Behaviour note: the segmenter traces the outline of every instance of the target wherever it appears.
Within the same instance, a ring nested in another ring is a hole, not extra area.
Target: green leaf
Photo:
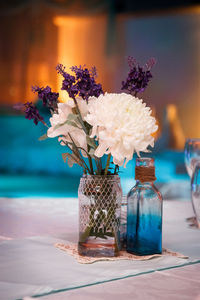
[[[68,164],[70,168],[71,166],[72,168],[73,164],[77,164],[82,167],[82,164],[80,159],[74,155],[69,153],[62,153],[62,157],[65,163],[66,163],[66,162],[68,158]]]
[[[67,158],[68,156],[67,157],[68,153],[62,153],[62,157],[64,162],[66,163]]]
[[[55,128],[56,129],[57,129],[66,124],[71,126],[79,128],[78,123],[77,125],[77,121],[79,123],[78,115],[71,113],[73,114],[69,114],[67,120],[64,122],[56,125]]]
[[[71,133],[68,133],[72,143],[72,151],[75,155],[76,156],[80,158],[80,154],[79,149],[75,143],[71,135],[69,134]]]
[[[75,163],[76,163],[73,158],[68,158],[68,164],[70,168],[72,168],[74,164]]]
[[[95,142],[94,138],[90,138],[87,134],[86,138],[87,144],[93,148],[94,149],[98,148],[97,147],[96,143]]]
[[[40,141],[46,140],[48,138],[47,134],[45,134],[41,136],[37,139]]]
[[[78,116],[79,115],[75,114],[71,113],[73,114],[69,114],[67,120],[72,121],[78,121]]]
[[[67,119],[63,124],[64,125],[65,124],[75,127],[79,128],[79,126],[73,121]]]
[[[57,129],[66,124],[74,127],[78,127],[78,126],[75,122],[70,120],[67,120],[63,123],[57,124],[54,129],[54,130]]]

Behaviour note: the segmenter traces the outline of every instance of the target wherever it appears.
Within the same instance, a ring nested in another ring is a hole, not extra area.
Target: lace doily
[[[157,257],[166,256],[166,255],[170,256],[174,256],[179,258],[186,259],[189,257],[184,255],[183,254],[166,249],[163,248],[162,254],[157,254],[141,256],[131,254],[125,251],[124,250],[120,251],[120,255],[116,257],[92,257],[82,256],[78,254],[77,244],[73,244],[69,243],[70,244],[55,243],[54,246],[59,249],[64,251],[68,254],[72,256],[76,259],[78,263],[83,264],[91,264],[95,262],[104,261],[109,261],[130,260],[138,260],[143,261],[151,259]]]

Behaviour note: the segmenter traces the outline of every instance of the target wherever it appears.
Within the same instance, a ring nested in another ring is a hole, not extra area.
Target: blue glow
[[[66,152],[66,148],[59,145],[57,139],[48,139],[44,141],[38,141],[38,138],[47,131],[40,123],[36,126],[30,121],[21,116],[1,116],[0,117],[1,134],[0,147],[0,197],[37,196],[72,196],[77,197],[77,191],[80,177],[82,174],[82,170],[78,165],[74,165],[71,169],[62,159],[62,153]],[[162,185],[171,182],[189,182],[189,178],[185,171],[178,173],[179,167],[184,167],[184,156],[183,152],[177,152],[166,149],[162,152],[150,153],[155,158],[156,170],[156,175],[157,179],[156,184]],[[135,156],[134,159],[128,163],[126,169],[121,166],[119,175],[121,179],[123,194],[127,194],[135,182],[134,178]],[[183,188],[182,198],[189,196]]]

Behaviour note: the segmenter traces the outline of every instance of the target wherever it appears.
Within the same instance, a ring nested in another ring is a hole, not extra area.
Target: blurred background
[[[64,64],[69,72],[70,66],[79,65],[96,66],[98,73],[98,82],[102,83],[104,91],[113,92],[120,92],[121,81],[125,79],[128,71],[127,56],[133,56],[142,66],[150,57],[155,57],[157,62],[152,71],[154,77],[142,98],[151,107],[159,125],[155,147],[151,155],[155,158],[156,166],[157,183],[166,198],[181,196],[183,198],[189,197],[189,181],[184,164],[184,155],[183,151],[186,138],[200,137],[200,4],[196,1],[179,0],[167,1],[144,0],[140,1],[112,0],[1,0],[0,5],[0,127],[1,131],[0,148],[0,196],[6,197],[31,196],[76,196],[81,170],[78,166],[70,169],[63,161],[61,154],[64,150],[55,139],[41,141],[37,140],[46,130],[43,126],[34,124],[12,108],[15,103],[30,101],[37,102],[37,98],[31,91],[31,85],[51,86],[54,91],[60,92],[61,82],[61,78],[56,72],[55,68],[58,63]],[[124,194],[134,185],[134,161],[130,161],[125,169],[121,168],[121,175]],[[61,91],[59,99],[66,101],[67,95]],[[43,115],[49,116],[44,109]]]

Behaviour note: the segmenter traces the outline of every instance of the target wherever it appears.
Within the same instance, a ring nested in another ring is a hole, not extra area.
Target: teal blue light
[[[82,174],[82,170],[79,166],[75,165],[71,168],[62,160],[62,154],[68,150],[64,147],[59,145],[57,139],[48,139],[44,141],[38,141],[38,138],[46,132],[46,128],[41,124],[35,126],[33,122],[25,119],[23,115],[15,116],[9,116],[5,115],[0,117],[1,138],[0,141],[0,196],[5,197],[34,196],[69,196],[77,197],[77,191],[80,177]],[[156,184],[164,184],[168,182],[181,181],[189,179],[186,173],[177,173],[176,166],[184,166],[184,157],[183,152],[178,152],[167,150],[166,151],[150,154],[155,158],[156,172],[157,179]],[[123,193],[126,194],[134,184],[134,179],[135,157],[134,160],[129,162],[126,168],[121,167],[119,174],[121,178]]]

